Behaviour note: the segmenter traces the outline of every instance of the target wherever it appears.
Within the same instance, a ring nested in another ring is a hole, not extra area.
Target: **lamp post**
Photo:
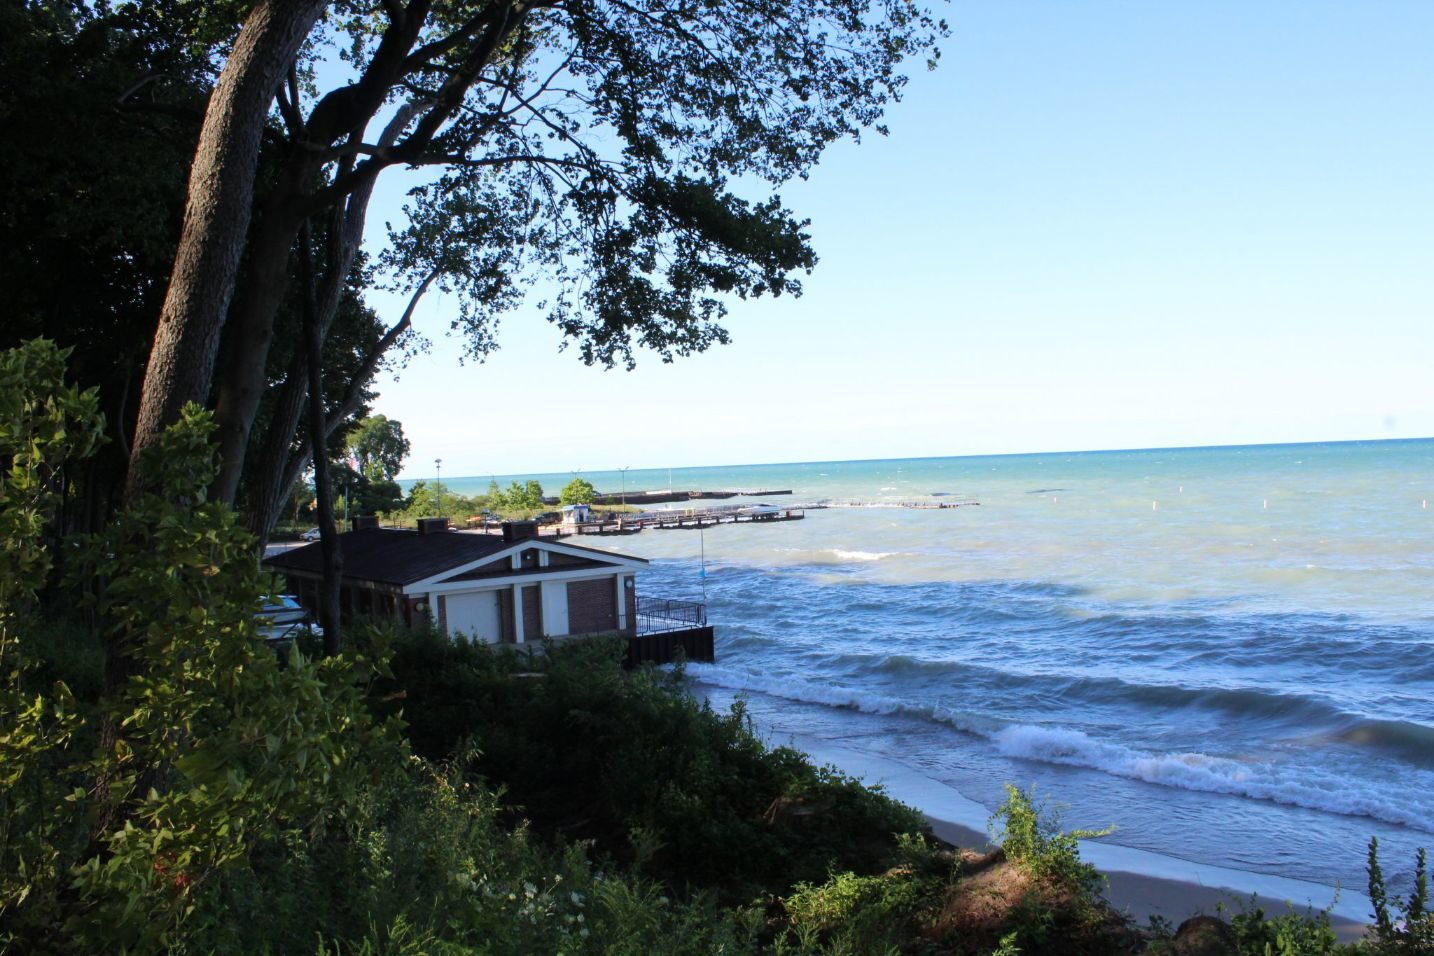
[[[437,502],[437,508],[438,516],[443,516],[442,497],[441,474],[441,458],[435,458],[436,480],[435,478]]]
[[[625,479],[626,471],[629,470],[630,466],[625,466],[619,470],[622,477],[621,504],[625,507]]]

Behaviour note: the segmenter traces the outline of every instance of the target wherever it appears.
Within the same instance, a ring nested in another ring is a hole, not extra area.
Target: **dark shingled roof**
[[[503,550],[521,542],[505,541],[501,535],[463,533],[441,531],[428,534],[396,529],[365,529],[340,534],[343,562],[343,577],[403,586],[422,580]],[[275,571],[322,574],[322,546],[316,542],[267,558],[264,563]]]

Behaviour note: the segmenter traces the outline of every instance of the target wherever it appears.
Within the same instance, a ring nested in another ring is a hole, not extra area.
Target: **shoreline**
[[[1360,939],[1368,925],[1371,903],[1363,893],[1312,882],[1211,865],[1104,841],[1082,840],[1079,845],[1082,859],[1096,866],[1109,883],[1102,896],[1115,910],[1143,924],[1153,916],[1168,920],[1172,929],[1194,915],[1217,915],[1222,903],[1226,912],[1239,912],[1253,904],[1273,917],[1291,910],[1312,915],[1328,908],[1331,926],[1341,943]],[[978,849],[991,845],[985,828],[991,811],[951,787],[893,759],[853,750],[822,738],[759,728],[770,745],[788,745],[807,754],[819,766],[830,765],[868,785],[880,785],[888,795],[921,811],[939,838],[956,846]],[[701,693],[705,687],[698,681],[695,689]]]

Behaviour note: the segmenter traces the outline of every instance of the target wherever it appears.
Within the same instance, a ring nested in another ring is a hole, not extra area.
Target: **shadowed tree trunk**
[[[332,490],[324,424],[325,415],[322,392],[322,360],[323,334],[316,301],[310,231],[306,223],[300,230],[300,280],[303,285],[303,318],[307,363],[310,442],[315,472],[315,482],[323,571],[319,600],[320,622],[324,632],[323,649],[325,656],[337,655],[341,647],[340,595],[342,566],[342,556],[338,533],[334,523]]]
[[[265,388],[264,374],[275,314],[282,298],[289,250],[300,223],[281,208],[256,232],[255,249],[246,272],[245,295],[237,305],[229,348],[219,374],[216,414],[221,450],[221,469],[214,488],[215,498],[232,503],[236,500],[253,423]],[[329,231],[327,269],[316,300],[321,334],[326,340],[361,244],[368,206],[377,171],[335,207]],[[308,390],[306,365],[301,353],[287,370],[269,429],[263,440],[262,462],[286,461],[302,413],[304,396]],[[251,494],[245,508],[251,511],[251,528],[265,537],[292,483],[283,483],[277,469],[268,469],[260,477],[257,494]],[[380,147],[390,146],[420,108],[411,103],[400,108],[379,139]],[[298,205],[298,200],[285,204],[290,209]],[[310,173],[317,177],[317,165]]]
[[[270,466],[259,473],[246,499],[247,528],[259,539],[261,549],[272,532],[284,502],[312,459],[312,450],[290,453],[299,419],[305,408],[305,397],[296,386],[300,383],[307,385],[306,355],[300,354],[292,364],[275,408],[261,453],[263,462],[287,461],[282,469]],[[325,439],[346,420],[357,413],[363,402],[363,389],[375,374],[384,355],[411,326],[412,317],[419,301],[438,276],[437,270],[426,276],[413,293],[400,320],[387,330],[365,356],[338,405],[327,413],[324,426]]]
[[[186,211],[175,263],[147,367],[131,455],[125,498],[133,500],[142,487],[139,458],[188,401],[207,401],[218,347],[250,221],[259,149],[269,107],[281,80],[326,4],[323,0],[260,0],[245,22],[209,102],[190,176]]]

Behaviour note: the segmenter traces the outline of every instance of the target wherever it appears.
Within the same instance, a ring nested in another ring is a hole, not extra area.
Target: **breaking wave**
[[[700,681],[729,689],[882,716],[905,717],[939,724],[987,741],[1006,757],[1079,767],[1160,786],[1243,797],[1348,816],[1363,817],[1434,833],[1434,772],[1411,771],[1410,789],[1398,791],[1306,767],[1297,768],[1271,761],[1240,760],[1194,752],[1159,753],[1100,740],[1081,730],[1016,722],[824,684],[774,675],[743,672],[716,665],[692,664],[689,670]],[[1399,722],[1355,720],[1350,729],[1336,736],[1351,743],[1415,748],[1434,738],[1434,729]],[[1410,798],[1413,792],[1432,796]]]

